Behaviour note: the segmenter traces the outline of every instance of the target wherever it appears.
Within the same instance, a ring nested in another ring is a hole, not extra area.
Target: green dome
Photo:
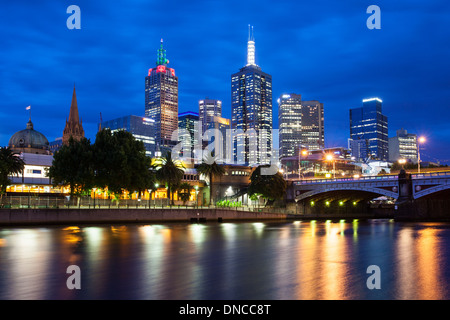
[[[9,143],[9,147],[16,149],[20,148],[24,148],[43,149],[48,150],[49,143],[46,137],[41,133],[33,129],[33,125],[31,119],[27,124],[27,128],[16,133],[10,138]]]

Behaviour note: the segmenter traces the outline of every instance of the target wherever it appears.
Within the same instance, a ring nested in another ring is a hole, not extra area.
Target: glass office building
[[[129,115],[111,120],[101,122],[101,128],[109,128],[113,132],[119,130],[124,130],[130,132],[134,136],[136,140],[139,140],[143,142],[146,150],[146,155],[151,157],[155,156],[156,147],[155,134],[155,124],[154,120],[146,117],[142,117],[133,115]]]
[[[157,58],[156,67],[148,70],[148,75],[145,79],[145,115],[155,121],[155,132],[156,142],[163,148],[169,149],[175,145],[177,137],[171,137],[178,127],[178,79],[175,75],[175,70],[166,66],[169,62],[166,58],[166,51],[163,47],[163,42],[161,38],[161,43]]]
[[[272,148],[272,76],[262,71],[260,67],[255,63],[255,44],[252,30],[249,35],[247,50],[247,65],[231,76],[231,83],[232,117],[231,122],[233,133],[233,154],[234,160],[237,164],[256,165],[270,163]]]
[[[284,94],[279,97],[278,102],[279,136],[279,142],[280,158],[298,155],[299,149],[318,150],[324,148],[324,127],[323,104],[318,101],[302,101],[301,94]]]
[[[369,159],[375,160],[388,161],[389,155],[388,126],[388,117],[382,114],[382,100],[378,98],[363,99],[363,106],[359,108],[350,109],[350,145],[352,148],[352,155],[357,159],[361,159],[366,162]],[[362,146],[367,146],[356,149],[357,145]]]

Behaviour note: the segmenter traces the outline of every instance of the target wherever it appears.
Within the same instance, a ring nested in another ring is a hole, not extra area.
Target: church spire
[[[75,83],[74,85],[72,99],[69,116],[69,122],[74,122],[78,123],[79,121],[79,116],[77,102],[75,86]]]
[[[63,132],[63,144],[67,144],[71,136],[76,140],[79,140],[84,137],[84,130],[80,121],[78,110],[77,100],[76,96],[75,83],[74,85],[73,92],[70,110],[69,114],[69,118],[66,122],[65,128]]]

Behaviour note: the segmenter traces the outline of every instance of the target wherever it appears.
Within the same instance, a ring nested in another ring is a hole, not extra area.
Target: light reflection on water
[[[449,299],[450,224],[441,223],[402,223],[390,221],[327,220],[323,221],[299,221],[275,223],[250,222],[246,223],[168,224],[138,225],[140,224],[32,228],[0,228],[0,299],[256,299]],[[74,264],[81,268],[81,290],[70,290],[66,287],[67,267]],[[371,265],[378,265],[381,271],[381,289],[368,290],[366,268]]]

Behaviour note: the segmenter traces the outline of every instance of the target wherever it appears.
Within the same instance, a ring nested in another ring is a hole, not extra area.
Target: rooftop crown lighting
[[[373,98],[363,99],[363,103],[373,101],[377,101],[381,103],[382,103],[382,100],[376,97]]]

